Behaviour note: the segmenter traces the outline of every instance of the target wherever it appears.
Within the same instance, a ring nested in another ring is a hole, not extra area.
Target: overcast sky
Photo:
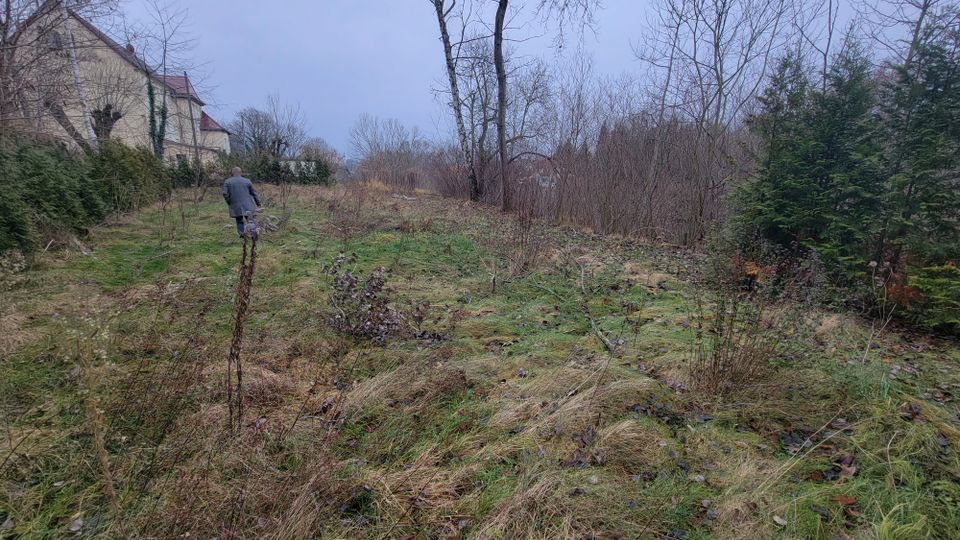
[[[306,116],[310,135],[321,136],[343,153],[350,155],[349,132],[357,116],[364,112],[386,118],[397,118],[409,127],[417,126],[429,138],[447,133],[446,114],[432,90],[445,84],[442,53],[435,13],[427,0],[168,0],[189,13],[188,34],[195,39],[191,54],[203,73],[204,100],[208,102],[208,113],[225,124],[240,107],[264,105],[267,94],[278,94],[282,100],[299,103]],[[596,32],[585,34],[583,47],[594,60],[597,75],[615,75],[639,69],[631,48],[642,32],[646,0],[604,0],[604,9],[597,13]],[[545,38],[516,44],[519,53],[550,58],[557,53],[551,47],[551,39]],[[146,18],[145,0],[126,0],[122,7],[133,21]],[[532,24],[514,31],[514,35],[530,35],[543,32],[539,25]]]

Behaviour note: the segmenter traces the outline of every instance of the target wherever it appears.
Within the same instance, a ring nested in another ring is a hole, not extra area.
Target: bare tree
[[[320,159],[326,162],[331,168],[335,170],[344,166],[344,158],[337,150],[332,147],[322,137],[309,137],[300,145],[299,156],[305,159]]]
[[[841,0],[820,0],[806,3],[799,3],[794,23],[805,45],[810,48],[816,53],[820,67],[820,74],[821,90],[825,91],[827,83],[827,75],[830,58],[837,30]]]
[[[478,201],[491,196],[496,197],[500,194],[491,193],[490,187],[494,179],[490,177],[492,161],[497,156],[493,136],[496,118],[496,104],[495,100],[496,86],[492,60],[492,49],[490,41],[481,37],[474,37],[467,40],[460,50],[457,75],[462,85],[462,108],[464,116],[469,159],[464,165],[469,168],[468,173],[476,182],[475,186],[471,181],[470,191],[475,193]]]
[[[494,28],[494,37],[493,52],[497,81],[497,135],[501,190],[501,202],[503,211],[510,211],[513,207],[513,187],[507,173],[508,158],[507,153],[506,129],[507,79],[503,48],[505,18],[509,0],[498,0]]]
[[[943,33],[960,26],[960,5],[954,0],[864,0],[858,7],[862,17],[867,21],[873,39],[890,54],[902,62],[905,67],[909,67],[916,52],[924,42],[936,40]]]
[[[80,74],[79,62],[77,52],[77,43],[72,28],[72,17],[70,16],[66,0],[61,0],[60,3],[63,30],[72,78],[82,116],[81,120],[87,135],[87,145],[93,149],[97,149],[97,138],[95,134],[89,108]]]
[[[282,157],[292,157],[298,154],[300,147],[306,139],[306,121],[299,104],[282,102],[278,95],[270,95],[267,99],[267,111],[271,120],[272,131],[269,143],[270,156],[278,159]]]
[[[507,71],[504,53],[504,34],[509,0],[498,0],[493,30],[494,52],[494,64],[497,76],[497,124],[498,150],[503,210],[510,210],[513,206],[513,187],[508,168],[510,158],[507,153],[508,147],[507,134],[507,114],[508,84]],[[591,21],[593,9],[599,4],[596,0],[541,0],[538,5],[538,13],[548,17],[555,14],[560,25],[561,35],[565,22],[576,20],[587,22]]]
[[[65,1],[38,2],[26,0],[1,0],[0,5],[0,124],[5,131],[12,128],[29,132],[45,132],[43,125],[46,118],[52,118],[81,148],[95,147],[96,142],[84,85],[80,79],[78,65],[95,44],[76,35],[73,22],[74,16],[95,19],[111,12],[116,4],[111,0],[104,0],[74,3],[72,7]],[[79,118],[71,118],[72,111],[80,110]]]
[[[387,184],[406,189],[415,189],[421,182],[421,171],[427,155],[428,145],[416,128],[409,130],[397,120],[393,119],[382,120],[367,114],[361,114],[351,132],[351,141],[354,153],[361,158],[359,173],[361,179],[382,181]]]
[[[470,186],[469,196],[470,200],[477,201],[481,196],[481,192],[474,161],[474,153],[469,142],[464,118],[457,73],[457,59],[454,55],[453,46],[448,29],[448,20],[456,7],[457,1],[451,0],[449,5],[445,5],[445,0],[430,0],[434,7],[436,12],[444,54],[450,93],[450,106],[453,112],[459,142]]]
[[[249,107],[242,109],[233,121],[228,124],[233,137],[231,146],[236,152],[278,159],[297,155],[306,138],[306,120],[298,104],[284,103],[276,94],[267,97],[267,106],[265,110]]]

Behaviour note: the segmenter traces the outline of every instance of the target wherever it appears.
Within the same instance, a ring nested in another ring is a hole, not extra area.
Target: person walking
[[[230,216],[235,218],[237,230],[242,239],[246,230],[252,237],[258,234],[255,218],[256,212],[261,205],[259,197],[251,181],[242,176],[242,171],[240,167],[233,167],[230,178],[223,183],[223,197],[229,208]]]

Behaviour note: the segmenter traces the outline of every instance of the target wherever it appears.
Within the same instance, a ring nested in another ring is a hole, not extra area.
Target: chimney
[[[127,43],[125,48],[127,53],[132,55],[135,53],[135,49],[133,45],[131,43]]]

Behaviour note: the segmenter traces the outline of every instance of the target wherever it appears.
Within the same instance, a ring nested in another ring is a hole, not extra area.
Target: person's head
[[[235,177],[242,176],[242,169],[239,167],[233,167],[231,171],[231,175]]]

